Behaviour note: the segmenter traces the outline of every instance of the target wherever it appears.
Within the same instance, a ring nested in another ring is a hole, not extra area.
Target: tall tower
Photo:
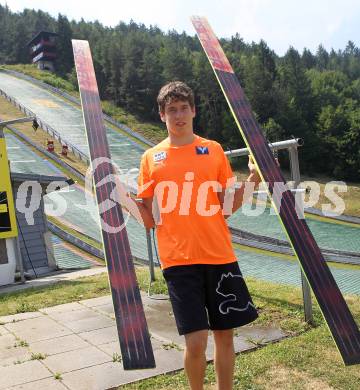
[[[30,51],[30,55],[33,63],[37,63],[39,69],[43,70],[54,71],[54,63],[57,57],[56,46],[56,38],[58,34],[52,32],[40,31],[28,44]]]

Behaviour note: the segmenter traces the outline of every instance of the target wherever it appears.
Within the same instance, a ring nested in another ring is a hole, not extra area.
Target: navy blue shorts
[[[253,322],[258,316],[257,311],[253,303],[237,262],[218,265],[199,264],[169,267],[162,271],[166,281],[173,310],[179,334],[182,335],[203,329],[220,330],[231,329]]]

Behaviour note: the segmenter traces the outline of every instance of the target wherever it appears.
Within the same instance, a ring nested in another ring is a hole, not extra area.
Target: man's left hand
[[[254,182],[257,184],[259,184],[261,182],[261,178],[258,171],[256,166],[251,156],[249,156],[248,168],[249,168],[250,175],[248,179],[248,181]]]

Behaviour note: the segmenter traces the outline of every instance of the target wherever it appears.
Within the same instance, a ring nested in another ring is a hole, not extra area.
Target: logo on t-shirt
[[[158,162],[163,160],[166,159],[167,155],[165,151],[160,151],[162,152],[159,152],[155,154],[154,153],[153,159],[154,157],[154,162]]]
[[[208,155],[209,153],[208,147],[202,146],[195,146],[196,152],[196,154],[201,155],[206,155],[204,154]]]

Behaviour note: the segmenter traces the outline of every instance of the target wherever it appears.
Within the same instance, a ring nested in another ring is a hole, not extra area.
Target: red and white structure
[[[58,34],[51,32],[44,31],[40,31],[28,44],[30,50],[30,54],[32,63],[37,63],[39,69],[43,70],[54,71],[54,63],[57,57],[56,44],[56,38]]]

